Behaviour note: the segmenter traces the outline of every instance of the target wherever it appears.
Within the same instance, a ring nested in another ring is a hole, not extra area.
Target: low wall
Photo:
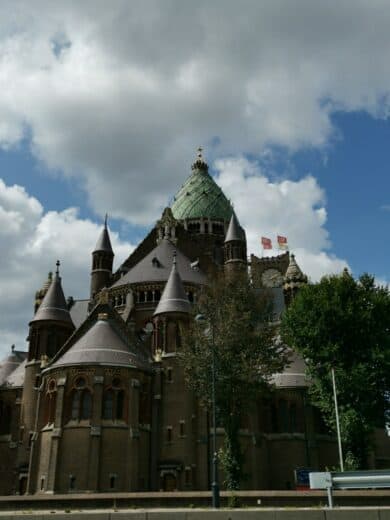
[[[293,510],[273,509],[263,510],[259,509],[231,510],[166,510],[143,511],[97,512],[92,511],[84,512],[70,511],[66,513],[62,512],[10,513],[0,513],[0,519],[19,520],[68,520],[184,520],[390,520],[390,508],[347,508],[334,510],[316,509],[297,509]]]
[[[16,496],[0,496],[0,511],[5,511],[84,510],[108,509],[155,508],[178,508],[211,507],[211,492],[207,491],[200,492],[160,492],[138,493],[112,493],[68,494],[63,495],[43,494]],[[234,493],[242,507],[321,507],[327,505],[326,491],[260,491],[241,491]],[[381,507],[390,507],[390,490],[352,490],[334,492],[334,502],[336,506],[360,507],[364,506]],[[221,506],[227,507],[231,493],[224,491],[221,495]]]

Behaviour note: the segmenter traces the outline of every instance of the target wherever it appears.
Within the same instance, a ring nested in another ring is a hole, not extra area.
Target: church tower
[[[160,300],[153,315],[154,330],[153,345],[153,350],[155,362],[155,373],[153,394],[162,396],[159,400],[154,399],[152,409],[155,427],[152,434],[151,451],[152,480],[151,487],[154,491],[162,486],[156,479],[159,467],[165,466],[170,472],[170,477],[174,483],[173,487],[177,489],[180,476],[177,467],[191,468],[195,461],[196,455],[190,433],[191,422],[195,412],[192,396],[184,384],[184,375],[181,367],[177,360],[176,355],[181,346],[181,335],[182,327],[188,322],[191,306],[184,288],[178,269],[176,261],[176,252],[174,252],[172,268]],[[178,463],[172,466],[172,453],[174,449]],[[181,399],[177,398],[180,391]]]
[[[233,274],[233,273],[244,270],[247,264],[246,251],[246,239],[244,230],[241,227],[236,216],[235,212],[233,212],[229,224],[224,243],[224,259],[225,271],[227,275]]]
[[[106,217],[103,229],[92,254],[92,264],[91,279],[90,298],[93,299],[100,290],[109,286],[112,274],[113,263],[114,255],[107,226],[107,215]]]

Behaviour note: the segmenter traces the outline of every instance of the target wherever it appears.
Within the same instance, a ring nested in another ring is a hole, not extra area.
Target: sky
[[[223,0],[190,2],[181,0],[86,0],[82,2],[55,0],[1,0],[0,11],[0,355],[8,352],[12,343],[23,351],[33,308],[34,296],[59,258],[65,295],[77,298],[88,297],[91,254],[107,212],[117,268],[150,229],[191,171],[198,146],[202,146],[212,175],[233,203],[235,211],[248,236],[248,252],[261,256],[260,237],[285,236],[300,265],[313,281],[348,267],[355,277],[366,271],[373,274],[381,285],[390,280],[386,234],[390,217],[389,177],[390,101],[390,3],[386,0],[331,0],[324,2],[309,0]]]

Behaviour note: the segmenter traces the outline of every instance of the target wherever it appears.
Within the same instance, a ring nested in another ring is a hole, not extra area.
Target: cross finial
[[[60,262],[61,261],[57,260],[56,265],[56,274],[57,278],[59,276],[59,272]]]

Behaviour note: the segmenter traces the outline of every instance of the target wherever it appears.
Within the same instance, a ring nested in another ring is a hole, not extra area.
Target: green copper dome
[[[179,220],[183,219],[202,218],[221,219],[229,221],[233,211],[231,204],[224,194],[219,186],[215,182],[208,172],[208,167],[200,155],[192,167],[193,172],[177,193],[171,208],[174,217]]]

